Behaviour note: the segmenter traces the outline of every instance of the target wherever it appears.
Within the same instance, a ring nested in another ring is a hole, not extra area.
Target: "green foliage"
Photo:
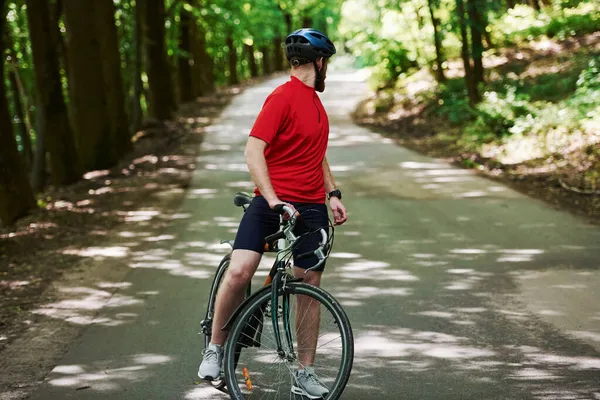
[[[437,102],[438,106],[434,111],[437,115],[447,119],[454,124],[460,124],[465,123],[473,119],[475,115],[473,110],[469,105],[465,87],[462,79],[451,79],[444,84],[440,85],[437,92],[425,94],[432,101]]]
[[[499,140],[508,140],[512,137],[519,138],[526,136],[544,138],[539,145],[541,151],[552,152],[572,134],[585,135],[592,134],[593,130],[600,126],[600,57],[596,56],[589,61],[587,68],[580,73],[576,82],[576,89],[571,95],[556,103],[552,103],[545,101],[530,101],[529,96],[522,94],[518,94],[516,88],[510,87],[506,94],[495,92],[485,92],[484,101],[478,105],[475,111],[476,119],[465,125],[462,143],[473,147]],[[447,113],[453,112],[455,107],[450,103]]]
[[[494,22],[492,32],[496,41],[508,45],[532,40],[542,36],[563,39],[567,37],[596,32],[600,29],[600,8],[593,2],[582,2],[572,8],[563,8],[559,6],[553,9],[544,9],[544,12],[538,13],[530,7],[523,5],[518,5],[501,16]]]

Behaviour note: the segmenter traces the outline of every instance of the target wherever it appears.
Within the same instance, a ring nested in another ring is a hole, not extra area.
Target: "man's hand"
[[[275,199],[268,202],[270,208],[273,209],[276,205],[281,204],[283,204],[291,209],[294,213],[297,218],[299,214],[293,205],[282,201],[277,198]],[[284,220],[288,220],[291,216],[286,212],[284,215]]]
[[[330,200],[329,205],[332,211],[334,217],[334,221],[335,225],[342,225],[347,219],[347,210],[341,202],[337,197],[331,197]]]

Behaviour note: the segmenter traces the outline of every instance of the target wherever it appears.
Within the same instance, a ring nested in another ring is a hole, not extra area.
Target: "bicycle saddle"
[[[252,199],[247,193],[241,192],[239,192],[234,195],[234,200],[233,198],[234,205],[235,205],[239,207],[250,204],[252,200]]]

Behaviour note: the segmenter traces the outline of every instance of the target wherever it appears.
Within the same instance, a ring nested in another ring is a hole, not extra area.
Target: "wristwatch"
[[[340,201],[342,198],[342,194],[340,190],[338,189],[336,189],[328,193],[327,198],[329,201],[331,198],[332,197],[337,197]]]

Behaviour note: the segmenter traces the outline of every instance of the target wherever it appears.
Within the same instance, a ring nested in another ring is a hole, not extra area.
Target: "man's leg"
[[[320,321],[320,303],[312,298],[298,294],[296,306],[296,328],[298,347],[298,355],[301,368],[313,366],[319,333]],[[294,267],[294,274],[296,278],[302,278],[305,283],[316,286],[320,286],[322,272],[310,271],[305,274],[305,269]]]
[[[237,249],[232,252],[230,264],[227,270],[217,294],[215,305],[215,312],[212,325],[212,333],[211,342],[204,351],[203,359],[198,371],[198,376],[202,379],[212,380],[216,379],[220,376],[222,359],[224,355],[222,347],[227,337],[228,332],[223,331],[222,329],[236,308],[240,305],[244,298],[245,290],[256,270],[260,261],[261,254],[253,251],[247,250]]]
[[[221,330],[237,307],[242,303],[247,286],[250,282],[260,262],[262,254],[248,250],[237,249],[232,252],[231,261],[220,288],[218,290],[215,306],[215,313],[213,318],[211,343],[221,345],[223,345],[227,337],[228,332]]]

